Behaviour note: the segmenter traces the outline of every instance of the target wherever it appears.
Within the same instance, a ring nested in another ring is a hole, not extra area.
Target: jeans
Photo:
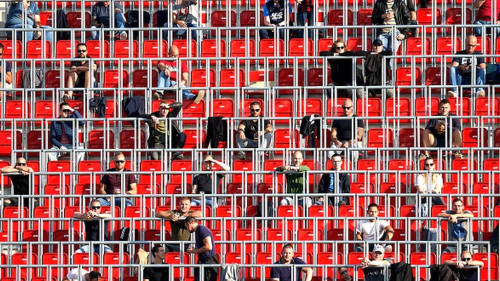
[[[272,29],[260,29],[259,31],[260,37],[261,39],[265,39],[274,38],[274,30]],[[285,38],[285,29],[281,28],[279,28],[279,38],[284,40]]]
[[[166,76],[165,72],[161,71],[159,74],[158,79],[158,88],[160,88],[159,92],[163,92],[164,91],[160,89],[162,88],[169,88],[173,87],[178,84],[177,83],[176,81],[171,80],[170,76]],[[182,91],[183,99],[186,100],[195,99],[196,95],[192,93],[188,90],[186,89],[182,89]],[[185,87],[186,86],[182,85],[181,88]]]
[[[47,152],[47,156],[49,161],[57,161],[60,156],[62,156],[60,153],[62,152]],[[77,163],[84,159],[85,153],[86,152],[76,152],[76,159]],[[73,149],[73,146],[71,145],[63,145],[67,148],[65,149]],[[56,147],[58,146],[54,146],[50,149],[53,150],[59,150],[60,148]],[[74,149],[83,149],[83,146],[78,146],[80,147],[78,147]]]
[[[356,162],[359,158],[359,151],[350,151],[351,155],[351,161]],[[332,150],[327,153],[328,159],[330,159],[336,154],[340,154],[344,151],[342,150]],[[362,147],[362,142],[354,141],[349,145],[349,148],[353,148]],[[336,144],[334,144],[333,143],[332,148],[337,148]],[[348,141],[342,141],[341,143],[343,144]]]
[[[451,84],[456,86],[463,85],[471,85],[471,76],[463,76],[460,72],[457,67],[451,67],[450,70],[450,82]],[[479,67],[476,71],[476,81],[475,85],[484,85],[485,83],[486,77],[486,73],[485,69]],[[476,93],[484,89],[479,87],[476,91]],[[452,91],[457,92],[458,88],[454,87]]]
[[[33,28],[33,26],[26,24],[18,24],[16,25],[6,26],[6,28],[19,29],[24,29]],[[52,38],[53,36],[52,32],[46,32],[45,35],[45,40],[52,42]],[[26,32],[27,41],[29,41],[33,40],[33,32],[31,31],[26,31],[25,34]],[[23,31],[17,31],[17,40],[22,40],[23,36]],[[46,26],[41,26],[42,29],[49,29],[52,27]],[[7,36],[12,36],[12,31],[7,31]]]
[[[482,36],[482,27],[478,26],[473,29],[476,36]],[[487,25],[492,24],[492,23],[488,21],[478,20],[473,23],[476,25]],[[495,28],[497,37],[500,36],[500,28],[496,27],[498,28]],[[484,30],[486,30],[486,33],[491,33],[491,29],[492,28],[488,27]]]
[[[176,24],[173,24],[172,27],[175,28],[179,28],[181,29],[177,31],[173,31],[173,34],[178,36],[182,35],[186,32],[186,28],[180,27]],[[197,30],[195,29],[191,29],[191,39],[198,41],[197,34]],[[168,39],[168,31],[166,30],[164,31],[163,32],[163,39],[169,42]],[[196,24],[188,23],[186,24],[188,28],[191,27],[196,28],[197,26]],[[168,22],[167,21],[164,25],[164,27],[170,27]]]
[[[307,18],[308,20],[308,26],[310,27],[315,26],[314,17],[314,11],[309,11],[311,12],[297,12],[297,25],[300,26],[305,26],[305,22]],[[302,29],[298,29],[298,37],[300,38],[304,38],[304,30]],[[308,32],[308,38],[313,38],[313,29],[309,29]]]
[[[115,28],[125,28],[125,21],[124,17],[122,13],[116,13],[115,16]],[[96,26],[92,26],[93,29],[95,29],[95,32],[94,30],[90,31],[90,33],[92,40],[99,40],[99,35],[100,37],[99,31]],[[124,30],[120,30],[115,33],[116,35],[120,35],[122,32],[126,32]],[[111,27],[108,25],[103,26],[106,28],[107,28]]]
[[[214,201],[212,197],[208,198],[209,197],[205,198],[205,204],[211,208],[216,208],[217,206],[217,202],[215,199]],[[201,206],[202,204],[202,200],[193,198],[191,201],[191,206]]]
[[[111,201],[108,201],[107,198],[98,198],[102,206],[111,206]],[[122,208],[122,198],[115,198],[115,206]],[[134,205],[132,201],[129,199],[128,198],[124,198],[125,200],[125,207],[133,206]]]
[[[392,29],[390,32],[386,33],[380,33],[377,38],[378,39],[382,41],[383,45],[383,51],[390,50],[392,50],[393,55],[396,55],[399,48],[402,42],[396,39],[400,32],[398,29]],[[389,65],[389,69],[394,69],[392,64],[392,60],[391,58]],[[393,43],[393,39],[394,41],[394,46]]]
[[[240,137],[238,133],[236,136],[236,141],[239,149],[240,148],[258,148],[258,141],[256,141],[252,139],[248,139],[248,137],[244,142]],[[270,147],[272,138],[272,134],[270,133],[265,133],[264,136],[264,147],[266,148]],[[242,154],[246,154],[244,152],[240,151]]]
[[[185,142],[186,142],[187,136],[185,133],[181,133],[177,135],[172,139],[172,148],[178,148],[176,149],[183,148],[184,148]]]

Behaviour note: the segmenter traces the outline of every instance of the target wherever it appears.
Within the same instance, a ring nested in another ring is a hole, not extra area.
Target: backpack
[[[56,16],[57,22],[56,28],[69,28],[69,25],[66,14],[63,10],[59,9],[57,12]],[[56,33],[57,39],[58,40],[69,40],[71,39],[71,35],[69,31],[61,31]]]
[[[135,96],[136,97],[132,96],[127,98],[122,101],[122,104],[123,110],[127,116],[128,117],[139,117],[140,115],[145,113],[145,105],[144,98]],[[134,122],[130,121],[133,126]]]
[[[168,18],[168,10],[160,10],[156,12],[156,26],[159,27],[163,27],[166,22],[167,22]]]
[[[22,88],[41,88],[44,80],[44,75],[42,71],[43,70],[35,70],[34,73],[34,81],[32,81],[32,78],[31,71],[23,71],[22,74]]]
[[[139,20],[139,11],[135,10],[129,10],[127,13],[127,18],[126,27],[140,27]],[[149,25],[150,21],[150,16],[149,12],[145,11],[143,11],[143,26]]]
[[[97,97],[94,97],[89,100],[89,107],[90,111],[92,111],[97,114],[98,118],[105,118],[106,114],[106,110],[107,100],[105,97],[95,96]]]

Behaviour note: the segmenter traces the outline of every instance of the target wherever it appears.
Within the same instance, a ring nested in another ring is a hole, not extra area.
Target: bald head
[[[344,115],[348,116],[352,116],[353,114],[353,104],[352,100],[348,98],[349,99],[344,100],[343,105],[342,103],[342,108],[344,112]]]
[[[178,47],[174,45],[173,44],[170,48],[169,53],[169,57],[178,57],[179,53]]]
[[[296,167],[300,167],[303,161],[303,156],[302,152],[298,151],[293,154],[293,159],[292,159],[294,164]]]
[[[477,43],[477,37],[473,35],[469,35],[466,40],[466,50],[468,54],[470,54],[474,53]]]

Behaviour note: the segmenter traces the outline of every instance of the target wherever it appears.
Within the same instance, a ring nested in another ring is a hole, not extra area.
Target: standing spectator
[[[276,281],[283,281],[302,280],[301,274],[303,271],[306,275],[305,280],[307,281],[311,281],[313,276],[313,271],[311,267],[304,267],[296,266],[296,277],[292,279],[292,269],[288,267],[272,267],[270,272],[271,280]],[[303,260],[294,257],[294,251],[292,245],[288,244],[283,247],[280,259],[273,264],[280,265],[278,264],[287,265],[307,265]]]
[[[125,157],[123,153],[119,152],[115,157],[114,164],[115,162],[115,168],[108,169],[107,172],[118,172],[120,173],[106,174],[101,178],[100,194],[122,195],[122,176],[124,177],[125,181],[123,185],[126,189],[125,194],[137,194],[137,188],[136,179],[134,175],[130,173],[124,174],[122,172],[131,172],[131,170],[125,168]],[[105,198],[100,198],[98,199],[103,206],[111,206],[111,200],[110,196]],[[122,197],[115,197],[115,206],[122,207]],[[127,198],[124,198],[125,207],[132,206],[134,205],[131,199]]]
[[[378,39],[382,41],[383,45],[383,51],[389,50],[396,54],[403,40],[408,37],[409,27],[400,27],[392,28],[395,26],[406,26],[411,24],[411,14],[404,0],[378,0],[374,5],[372,15],[372,25],[382,25],[386,27],[377,29]]]
[[[22,157],[18,157],[15,165],[3,167],[0,171],[10,177],[14,190],[13,195],[31,195],[31,187],[30,174],[34,173],[33,169],[27,165],[26,159]],[[6,199],[4,201],[4,206],[19,206],[18,197],[14,198]],[[23,207],[29,207],[30,198],[24,198],[23,203]],[[34,207],[38,206],[38,201],[34,197],[33,201],[34,203]]]
[[[350,178],[349,174],[345,173],[341,173],[337,174],[334,172],[340,172],[342,168],[342,159],[340,155],[334,155],[331,159],[333,166],[330,173],[323,174],[320,180],[318,187],[318,193],[325,193],[334,194],[336,195],[342,193],[350,193]],[[350,200],[349,196],[332,196],[328,198],[328,204],[336,206],[350,205]],[[320,198],[316,204],[323,204],[323,198]]]
[[[264,25],[270,27],[278,27],[279,33],[279,38],[285,40],[285,29],[279,27],[291,25],[290,23],[287,23],[287,18],[289,19],[292,12],[292,6],[288,0],[268,0],[264,5],[263,11],[264,21]],[[274,38],[274,29],[260,29],[259,31],[261,39],[268,39],[272,37]]]
[[[150,114],[143,114],[139,117],[150,119],[149,126],[150,131],[148,141],[148,147],[151,149],[164,149],[168,147],[176,149],[182,149],[185,144],[187,136],[182,131],[177,121],[173,121],[167,122],[166,118],[176,118],[182,109],[182,104],[178,102],[168,104],[164,101],[162,101],[159,106],[159,110]],[[179,150],[173,154],[172,160],[176,160],[183,159],[183,154]],[[156,150],[150,153],[153,160],[158,160],[160,155]],[[172,107],[173,111],[169,111]]]
[[[20,30],[29,29],[38,29],[35,31],[27,31],[23,32],[21,31],[17,31],[17,40],[22,40],[23,36],[23,33],[25,33],[27,42],[36,39],[41,39],[42,35],[42,31],[39,29],[50,29],[51,27],[41,25],[40,14],[38,6],[36,1],[26,1],[12,1],[9,8],[7,15],[7,19],[5,23],[5,28],[20,29]],[[45,34],[45,40],[52,42],[52,32],[47,31]],[[7,36],[12,36],[12,31],[7,31]],[[25,15],[25,21],[23,21],[23,12]]]
[[[97,271],[93,271],[89,272],[86,270],[82,268],[81,269],[75,268],[68,273],[63,280],[64,281],[80,280],[85,281],[100,281],[101,279],[101,273]]]
[[[194,194],[213,194],[213,188],[218,188],[222,179],[224,176],[224,174],[216,174],[215,184],[211,174],[201,174],[196,176],[193,180],[192,185],[193,185],[192,192]],[[223,171],[230,171],[230,166],[222,162],[213,159],[211,155],[206,155],[203,162],[202,166],[204,171],[212,171],[214,164],[219,165]],[[208,197],[205,200],[205,204],[213,209],[217,206],[217,202],[216,198]],[[202,206],[201,197],[192,199],[191,205],[196,206]]]
[[[5,61],[5,68],[4,67],[2,64],[1,60],[0,63],[0,88],[5,87],[7,86],[3,84],[3,81],[2,74],[4,70],[5,69],[5,83],[8,84],[12,84],[12,65],[9,61]],[[4,49],[4,45],[0,43],[0,59],[3,59]]]
[[[475,216],[469,211],[464,209],[464,205],[462,199],[457,198],[452,201],[452,210],[449,210],[443,213],[440,213],[436,216],[441,217],[448,218],[448,226],[447,230],[448,236],[448,241],[473,241],[473,234],[470,230],[469,223],[467,219]],[[448,252],[457,252],[457,245],[453,244],[449,244],[443,251],[443,253]],[[468,250],[469,246],[463,244],[461,250]]]
[[[447,260],[443,262],[456,271],[458,271],[460,276],[459,281],[477,281],[479,274],[479,269],[482,269],[484,267],[484,263],[481,261],[477,261],[473,260],[473,257],[471,252],[467,250],[463,250],[461,254],[461,258],[459,261]],[[485,273],[486,277],[488,275]],[[486,279],[481,279],[484,280]]]
[[[265,120],[262,122],[264,126],[263,135],[264,140],[262,140],[262,131],[259,125],[259,121],[262,120],[261,112],[261,108],[259,102],[255,101],[250,104],[251,117],[256,119],[252,120],[242,120],[238,127],[238,133],[236,136],[236,141],[239,148],[258,148],[259,141],[263,141],[264,147],[267,148],[271,146],[272,142],[272,137],[273,127],[269,120]],[[246,155],[244,151],[239,151],[238,154],[239,159],[244,160],[246,159]]]
[[[471,85],[472,79],[472,63],[475,58],[476,61],[475,68],[476,77],[476,81],[475,85],[480,86],[485,84],[486,78],[486,66],[484,57],[476,57],[476,55],[482,55],[482,53],[476,50],[477,42],[477,38],[473,35],[469,35],[466,40],[466,49],[457,52],[453,58],[452,64],[450,70],[450,83],[455,86],[466,85]],[[449,97],[457,97],[459,88],[455,87],[447,93]],[[479,87],[475,93],[477,97],[484,97],[485,93],[484,89]],[[464,56],[457,56],[459,55],[466,55]]]
[[[110,16],[111,18],[110,9],[110,1],[100,1],[92,7],[92,22],[91,24],[93,29],[102,28],[110,28]],[[117,1],[113,1],[114,9],[114,28],[124,29],[125,27],[126,19],[124,15],[124,11],[122,5]],[[126,40],[128,36],[125,30],[120,30],[119,31],[115,31],[115,35],[120,37],[120,40]],[[100,35],[98,30],[93,30],[90,32],[92,40],[99,40]]]
[[[424,147],[446,147],[446,144],[449,143],[449,129],[451,123],[452,133],[452,147],[461,147],[462,143],[461,127],[458,118],[451,118],[457,115],[450,113],[451,105],[447,99],[442,99],[439,105],[440,112],[435,116],[442,116],[443,118],[430,119],[422,135]],[[429,157],[429,151],[420,154],[420,159],[425,159]],[[458,150],[454,152],[456,158],[463,158],[463,154]]]
[[[96,242],[101,241],[100,234],[103,233],[105,241],[109,241],[108,233],[109,229],[109,221],[104,221],[104,229],[101,229],[100,224],[101,224],[100,220],[110,218],[111,216],[110,214],[102,213],[102,206],[99,199],[93,199],[90,204],[90,210],[86,213],[75,213],[73,217],[74,219],[83,220],[85,225],[85,229],[86,237],[85,241],[92,241]],[[90,253],[90,246],[86,245],[75,251],[75,253]],[[101,254],[109,253],[113,252],[111,248],[107,245],[102,245],[104,251],[105,252]],[[93,252],[100,254],[100,243],[94,246]]]
[[[378,214],[379,214],[378,205],[372,202],[368,207],[367,214],[368,217],[372,217],[375,219],[365,220],[360,220],[357,225],[355,232],[356,232],[356,239],[359,241],[366,241],[370,242],[375,241],[391,241],[394,234],[394,229],[390,225],[388,221],[384,220],[377,220]],[[364,251],[364,244],[359,244],[354,251],[359,252]],[[390,252],[392,251],[392,245],[383,245],[384,250]],[[374,244],[369,244],[369,250],[375,251]]]
[[[479,26],[473,29],[476,36],[482,36],[482,25],[489,25],[493,23],[498,25],[500,22],[499,18],[500,14],[500,1],[498,0],[496,2],[496,6],[497,16],[495,21],[491,16],[495,14],[492,8],[492,0],[476,0],[473,5],[475,9],[478,9],[476,15],[474,24]],[[500,36],[500,27],[494,27],[497,38]],[[491,32],[491,28],[489,27],[485,29],[488,36]]]
[[[165,247],[157,245],[153,247],[151,252],[153,257],[153,261],[152,264],[157,265],[165,265],[161,267],[144,267],[143,273],[143,277],[145,281],[168,281],[170,276],[169,275],[169,269],[168,264],[164,262],[165,256]]]
[[[292,162],[293,160],[293,165],[288,165],[277,167],[276,170],[278,172],[284,172],[285,174],[287,185],[287,194],[304,194],[304,185],[308,186],[305,180],[304,172],[310,171],[309,167],[305,165],[302,165],[303,161],[303,156],[302,152],[298,151],[293,154]],[[310,197],[300,197],[297,203],[305,208],[312,206],[312,201]],[[280,205],[295,205],[292,197],[286,197],[281,200]]]
[[[161,61],[157,66],[159,71],[158,80],[158,89],[153,95],[153,99],[157,100],[161,100],[163,93],[163,88],[169,88],[174,87],[178,84],[180,88],[184,88],[187,86],[189,79],[189,71],[185,60],[181,61],[180,68],[177,64],[177,60],[173,61]],[[183,100],[189,100],[194,99],[194,103],[197,104],[202,100],[205,94],[205,90],[200,90],[196,95],[190,92],[192,91],[186,89],[182,89]],[[169,58],[178,58],[179,54],[178,47],[174,45],[172,45],[169,50]],[[178,82],[178,74],[180,74],[180,81]]]
[[[377,245],[373,248],[372,255],[373,259],[370,260],[367,256],[361,261],[361,267],[364,273],[364,281],[376,281],[387,280],[390,278],[386,278],[384,273],[386,270],[389,276],[389,270],[390,270],[389,266],[393,263],[391,259],[387,258],[384,258],[385,250],[383,246]]]
[[[79,149],[83,147],[78,142],[78,126],[83,126],[86,122],[75,120],[82,118],[81,114],[76,110],[75,110],[66,102],[61,102],[59,107],[60,113],[59,119],[63,121],[53,121],[50,125],[50,140],[53,145],[51,149],[52,151],[57,150],[62,150],[64,151],[52,152],[47,152],[48,161],[56,161],[61,156],[65,155],[68,152],[63,150]],[[76,152],[76,163],[79,163],[84,157],[84,152]]]
[[[198,264],[219,264],[215,250],[215,245],[212,233],[207,227],[198,224],[197,218],[190,216],[186,218],[185,223],[186,228],[190,233],[194,233],[195,239],[195,247],[187,247],[189,248],[185,251],[190,254],[198,254]],[[204,281],[213,281],[217,280],[218,271],[218,267],[204,267]],[[202,280],[200,277],[200,272],[199,268],[195,268],[195,280],[198,281]]]
[[[181,0],[177,1],[173,1],[174,3],[172,6],[172,13],[173,23],[171,26],[167,21],[164,25],[164,27],[169,27],[178,28],[178,30],[173,31],[173,34],[178,36],[183,35],[191,28],[191,39],[198,41],[196,28],[198,27],[198,22],[199,12],[198,7],[197,0]],[[163,40],[169,41],[168,35],[168,31],[164,29],[163,34]]]
[[[347,119],[337,119],[332,122],[331,133],[332,148],[356,148],[361,146],[361,144],[364,132],[364,123],[362,119],[357,116],[354,112],[353,103],[351,99],[345,99],[342,105],[343,114],[339,117],[350,117]],[[352,157],[354,162],[357,162],[359,155],[359,151],[352,151]],[[334,156],[334,151],[329,151],[328,155],[330,159]],[[353,121],[356,122],[356,126],[353,126]],[[357,132],[354,135],[354,130]]]
[[[436,173],[432,173],[435,169],[435,163],[433,157],[427,157],[424,161],[424,169],[428,173],[424,173],[417,176],[415,186],[418,193],[423,195],[428,194],[440,194],[442,189],[444,185],[442,176]],[[430,197],[422,196],[420,203],[420,216],[428,216],[428,211],[435,205],[445,205],[441,197]]]
[[[71,89],[67,93],[63,95],[63,100],[66,101],[69,99],[72,99],[73,93],[73,88],[83,88],[88,89],[92,86],[90,85],[95,83],[95,78],[97,66],[94,62],[92,65],[92,70],[94,75],[95,76],[91,77],[90,72],[90,61],[86,60],[76,60],[71,62],[71,67],[67,82],[67,87]],[[80,59],[91,58],[87,55],[88,53],[88,49],[86,43],[80,43],[76,46],[77,52],[77,56],[76,58]]]
[[[307,21],[307,25],[308,27],[312,27],[316,26],[314,19],[314,0],[297,0],[298,5],[297,12],[297,25],[300,26],[306,26],[306,19]],[[298,33],[298,37],[303,38],[304,38],[304,30],[299,28]],[[308,38],[313,39],[313,34],[314,30],[309,28],[308,33]]]
[[[388,67],[386,63],[385,72],[384,74],[383,69],[383,62],[385,56],[391,56],[393,53],[391,49],[384,50],[383,43],[381,39],[377,39],[373,41],[372,48],[372,52],[368,52],[358,51],[357,53],[360,55],[365,55],[366,57],[364,66],[365,78],[365,86],[378,86],[391,85],[390,76],[390,72],[392,61],[392,59],[389,63]],[[372,96],[381,95],[382,93],[381,89],[370,89],[369,92]],[[394,89],[387,89],[386,94],[387,98],[390,98],[394,96]]]
[[[188,196],[181,199],[179,206],[179,209],[166,211],[161,211],[156,214],[156,217],[164,219],[169,221],[171,230],[170,241],[190,241],[190,232],[187,230],[183,219],[190,216],[195,217],[201,217],[202,213],[199,211],[195,211],[190,209],[191,205],[191,200]],[[177,244],[166,244],[166,248],[167,248],[169,252],[180,252],[180,246]],[[184,250],[190,245],[186,244]]]

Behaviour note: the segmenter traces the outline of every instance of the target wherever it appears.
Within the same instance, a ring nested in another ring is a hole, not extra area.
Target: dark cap
[[[375,46],[383,46],[383,42],[379,39],[375,39],[377,40],[374,40],[372,45]]]

